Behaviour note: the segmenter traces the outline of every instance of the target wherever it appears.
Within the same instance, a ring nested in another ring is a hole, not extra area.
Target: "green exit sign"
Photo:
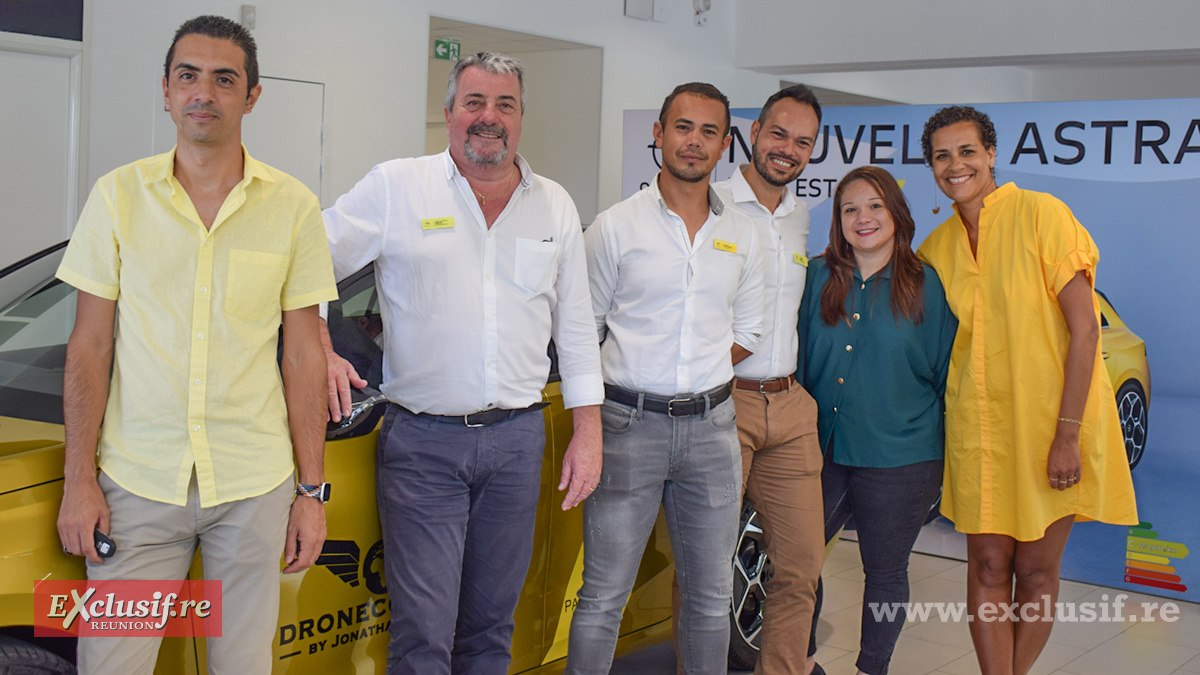
[[[461,44],[456,40],[442,39],[435,39],[434,48],[434,55],[435,59],[455,61],[459,61]]]

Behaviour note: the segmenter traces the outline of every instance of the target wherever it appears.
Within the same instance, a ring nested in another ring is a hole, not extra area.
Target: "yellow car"
[[[1144,341],[1130,330],[1115,311],[1108,299],[1101,291],[1097,291],[1101,311],[1102,353],[1110,380],[1115,391],[1119,417],[1121,421],[1128,461],[1131,469],[1137,465],[1144,453],[1148,428],[1148,410],[1151,390],[1149,369]]]
[[[41,579],[85,579],[83,559],[64,555],[55,528],[63,477],[62,376],[66,343],[75,319],[75,289],[52,278],[66,244],[61,244],[0,271],[0,467],[0,672],[73,673],[75,644],[71,637],[43,638],[34,636],[34,583]],[[327,506],[328,538],[316,565],[302,574],[282,576],[279,625],[273,643],[276,673],[384,673],[390,614],[383,572],[383,554],[374,488],[376,429],[383,406],[373,407],[381,398],[364,396],[350,420],[327,433],[326,476],[337,489]],[[553,371],[543,394],[551,403],[544,412],[547,435],[532,561],[516,614],[510,673],[545,673],[562,671],[569,625],[582,572],[582,510],[560,511],[562,494],[555,489],[573,422],[563,407],[557,375]],[[619,654],[670,637],[672,562],[670,545],[662,515],[650,538],[620,629]],[[340,284],[342,301],[331,305],[330,328],[337,350],[352,361],[375,388],[380,384],[382,352],[375,341],[381,331],[373,270],[368,267]],[[173,674],[206,672],[204,638],[165,638],[156,672]],[[198,556],[189,576],[203,577]]]

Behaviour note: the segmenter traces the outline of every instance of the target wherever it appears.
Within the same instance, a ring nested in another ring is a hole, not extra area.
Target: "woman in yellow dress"
[[[968,539],[968,608],[974,618],[969,628],[983,675],[1021,675],[1029,671],[1050,636],[1058,592],[1060,562],[1073,522],[1078,519],[1129,525],[1139,522],[1113,392],[1100,355],[1099,306],[1093,292],[1098,254],[1094,241],[1062,202],[1050,195],[995,184],[996,131],[986,115],[972,108],[955,106],[938,110],[926,123],[922,137],[924,156],[941,191],[954,202],[954,214],[931,234],[920,247],[919,255],[937,270],[959,327],[952,352],[946,392],[946,464],[942,511]]]

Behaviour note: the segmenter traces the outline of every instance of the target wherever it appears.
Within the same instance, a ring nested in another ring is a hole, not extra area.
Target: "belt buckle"
[[[464,414],[463,417],[465,426],[469,428],[478,428],[483,427],[486,425],[482,423],[472,424],[469,419],[472,414]]]
[[[694,399],[689,397],[690,398],[674,398],[668,401],[667,409],[667,413],[670,418],[683,417],[688,416],[695,413],[690,413],[687,415],[676,415],[674,412],[674,405],[677,403],[685,403],[694,401]]]
[[[770,379],[758,380],[758,393],[763,394],[768,393],[772,393],[764,389],[764,385],[765,385],[769,382],[773,382],[778,378],[772,378]]]

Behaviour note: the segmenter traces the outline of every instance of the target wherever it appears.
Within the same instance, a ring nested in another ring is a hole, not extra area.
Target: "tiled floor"
[[[1177,621],[1148,621],[1056,623],[1047,646],[1030,675],[1139,675],[1200,674],[1200,605],[1175,601],[1180,611]],[[854,675],[859,633],[863,579],[857,544],[840,540],[826,561],[824,607],[818,632],[818,660],[829,675]],[[889,670],[896,675],[978,675],[979,671],[966,622],[931,620],[907,623],[902,631]],[[964,602],[966,595],[966,563],[914,553],[910,559],[911,602]],[[669,644],[661,644],[615,661],[613,675],[668,675],[675,672],[675,659]],[[1108,602],[1119,593],[1127,594],[1125,615],[1140,614],[1142,602],[1163,604],[1164,599],[1064,580],[1059,602],[1094,603]]]

